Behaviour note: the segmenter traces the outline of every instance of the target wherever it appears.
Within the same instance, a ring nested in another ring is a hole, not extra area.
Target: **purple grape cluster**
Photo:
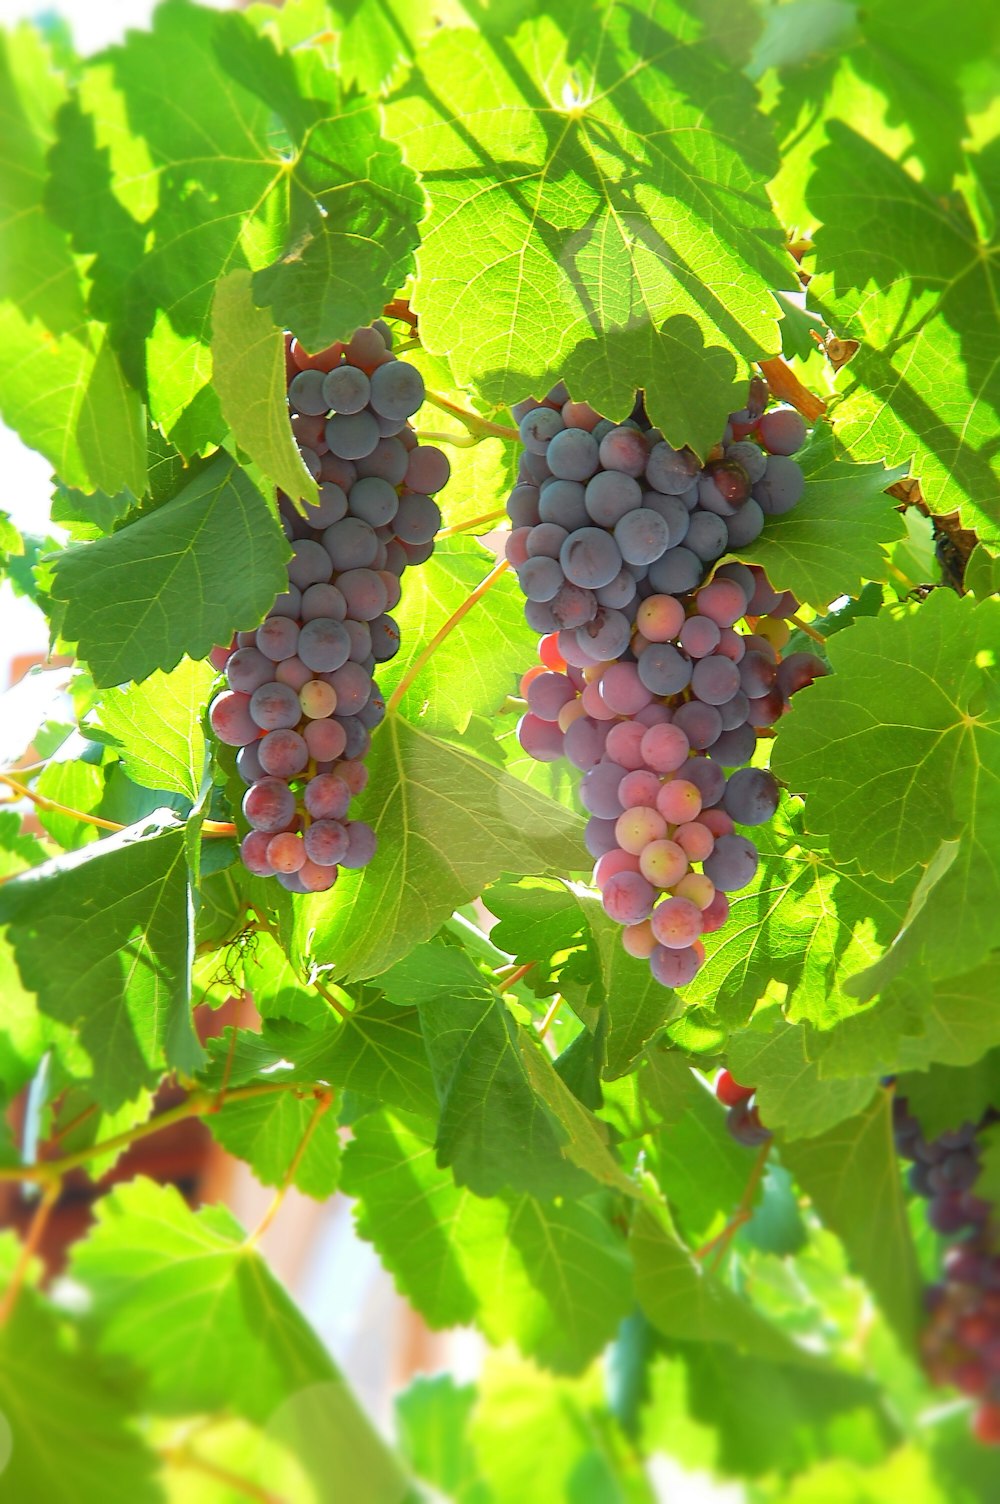
[[[389,613],[401,597],[400,579],[408,564],[421,564],[431,555],[442,517],[432,495],[446,485],[451,467],[438,448],[420,445],[408,421],[423,401],[424,387],[420,372],[391,354],[391,330],[381,321],[312,356],[291,340],[286,360],[291,423],[304,463],[319,484],[318,500],[302,514],[279,492],[279,510],[292,550],[287,587],[256,631],[238,633],[231,646],[213,651],[212,662],[225,673],[228,686],[210,704],[210,725],[220,741],[239,748],[237,768],[247,788],[242,809],[251,829],[240,846],[244,865],[257,876],[275,876],[290,892],[316,892],[331,889],[341,867],[361,868],[373,858],[377,839],[369,824],[348,818],[350,802],[366,785],[371,732],[385,716],[385,704],[374,680],[378,664],[394,657],[400,646],[399,626]]]
[[[506,549],[526,592],[526,619],[542,633],[541,664],[521,681],[529,709],[517,728],[523,750],[542,761],[565,757],[582,773],[581,800],[590,817],[585,837],[606,912],[624,928],[623,944],[630,954],[647,959],[655,979],[674,988],[691,982],[705,959],[701,937],[723,926],[728,916],[728,894],[749,884],[759,863],[756,847],[736,826],[758,826],[772,817],[779,800],[778,784],[766,769],[748,766],[760,734],[779,720],[794,692],[828,670],[814,654],[779,655],[791,636],[785,619],[799,608],[793,596],[774,590],[761,569],[725,562],[704,582],[715,559],[759,534],[766,513],[788,510],[802,494],[802,471],[785,453],[804,443],[805,427],[799,415],[786,408],[765,412],[766,388],[755,380],[748,409],[732,415],[723,442],[702,467],[690,451],[674,451],[640,417],[616,427],[558,389],[519,417],[527,452],[508,508],[514,526]]]
[[[910,1188],[928,1201],[927,1218],[934,1230],[952,1242],[943,1260],[942,1278],[925,1292],[929,1316],[921,1344],[927,1368],[935,1383],[952,1384],[979,1403],[972,1419],[975,1434],[987,1444],[1000,1445],[1000,1249],[991,1223],[994,1207],[975,1191],[982,1165],[978,1142],[982,1130],[1000,1119],[1000,1114],[991,1109],[976,1123],[967,1121],[929,1141],[904,1097],[893,1097],[893,1125],[897,1152],[912,1163],[908,1177]]]

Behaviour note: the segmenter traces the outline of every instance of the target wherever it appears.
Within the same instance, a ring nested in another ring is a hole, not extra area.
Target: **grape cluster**
[[[727,1108],[726,1128],[735,1141],[747,1147],[758,1147],[770,1140],[773,1136],[768,1128],[762,1123],[759,1110],[754,1101],[756,1088],[744,1086],[737,1082],[728,1070],[723,1069],[718,1072],[714,1085],[715,1094],[719,1102]]]
[[[778,784],[766,769],[748,766],[760,731],[773,725],[788,706],[789,696],[827,669],[813,653],[779,656],[790,635],[785,618],[798,609],[794,597],[774,590],[760,568],[725,562],[703,583],[714,560],[758,536],[765,514],[787,511],[802,495],[803,473],[789,455],[805,441],[805,425],[793,409],[764,410],[767,388],[755,380],[747,410],[732,415],[723,442],[702,467],[690,450],[675,451],[638,416],[616,427],[558,389],[519,417],[526,453],[508,508],[513,527],[506,549],[527,597],[528,623],[544,633],[539,664],[521,681],[528,708],[517,729],[523,749],[540,761],[565,757],[582,773],[581,800],[590,817],[585,835],[605,909],[624,929],[623,942],[629,954],[647,959],[655,979],[674,988],[692,981],[704,959],[701,937],[726,923],[729,893],[750,883],[759,861],[755,846],[734,827],[762,825],[778,804]]]
[[[991,1224],[992,1206],[974,1190],[982,1167],[977,1140],[981,1131],[1000,1117],[992,1108],[977,1124],[969,1121],[928,1141],[904,1097],[893,1099],[893,1122],[897,1153],[912,1162],[908,1178],[911,1189],[928,1201],[927,1216],[931,1226],[944,1237],[955,1240],[945,1255],[941,1279],[926,1291],[929,1320],[923,1336],[923,1354],[929,1374],[936,1383],[951,1384],[979,1402],[973,1418],[973,1429],[982,1442],[1000,1445],[1000,1251]]]
[[[294,893],[331,889],[340,867],[361,868],[372,859],[377,839],[369,824],[347,818],[351,801],[368,783],[364,763],[373,730],[385,716],[385,703],[373,679],[378,664],[392,658],[401,645],[398,625],[389,613],[400,599],[400,579],[407,565],[427,561],[442,518],[432,496],[449,480],[449,461],[439,449],[420,445],[408,421],[424,400],[421,373],[391,354],[392,332],[381,321],[312,356],[293,340],[288,343],[286,365],[291,423],[305,466],[319,483],[317,501],[302,514],[279,492],[279,507],[285,533],[292,545],[287,587],[256,631],[238,633],[230,646],[214,650],[211,661],[225,673],[228,687],[211,702],[210,723],[220,741],[240,748],[236,766],[247,788],[242,810],[251,827],[240,848],[245,866],[257,876],[272,876]]]

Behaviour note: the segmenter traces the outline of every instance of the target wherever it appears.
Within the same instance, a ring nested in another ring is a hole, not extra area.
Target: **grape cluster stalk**
[[[318,484],[318,500],[302,513],[279,491],[279,510],[292,550],[287,586],[257,630],[238,633],[230,645],[213,650],[212,661],[228,682],[210,706],[210,724],[219,741],[238,748],[237,769],[247,787],[242,808],[251,829],[240,845],[244,866],[257,877],[273,876],[292,893],[323,892],[333,887],[340,868],[364,868],[374,855],[377,837],[368,823],[348,817],[352,799],[366,787],[371,733],[385,716],[385,702],[374,681],[378,665],[398,653],[401,633],[390,612],[399,602],[404,569],[429,559],[442,517],[433,496],[447,484],[451,467],[441,449],[420,444],[408,421],[424,401],[424,383],[418,370],[393,355],[391,329],[381,320],[314,355],[292,339],[286,340],[286,372],[291,426],[304,464]]]
[[[780,798],[777,782],[766,768],[749,765],[759,740],[788,708],[790,696],[828,670],[812,652],[780,656],[791,635],[786,619],[799,609],[793,596],[773,589],[760,567],[718,560],[754,541],[768,517],[789,511],[803,495],[804,475],[792,456],[806,440],[806,425],[794,408],[767,408],[767,385],[755,377],[746,409],[732,414],[722,439],[703,464],[690,449],[674,450],[648,422],[640,397],[631,419],[617,426],[558,387],[542,402],[521,403],[514,410],[524,448],[517,484],[509,497],[507,555],[522,585],[527,623],[542,634],[539,662],[521,681],[528,708],[517,729],[522,748],[538,761],[566,758],[581,774],[580,799],[589,816],[585,838],[606,913],[622,926],[626,952],[647,961],[657,982],[676,988],[691,982],[705,960],[702,937],[726,924],[730,893],[748,885],[759,866],[756,846],[736,826],[755,827],[772,818]]]
[[[929,1140],[904,1097],[893,1095],[893,1126],[897,1152],[911,1163],[908,1177],[911,1189],[928,1201],[927,1219],[933,1229],[951,1242],[943,1261],[941,1278],[926,1290],[928,1321],[921,1340],[925,1365],[935,1383],[952,1385],[977,1402],[972,1421],[975,1435],[987,1445],[1000,1445],[1000,1250],[994,1218],[996,1210],[976,1189],[982,1166],[978,1139],[984,1129],[1000,1120],[1000,1114],[991,1108],[978,1122],[968,1121]]]

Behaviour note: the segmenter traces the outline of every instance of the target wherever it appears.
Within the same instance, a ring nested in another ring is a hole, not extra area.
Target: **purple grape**
[[[374,529],[394,521],[399,507],[399,497],[393,486],[387,481],[376,476],[360,477],[351,488],[349,499],[350,514],[366,522]]]
[[[293,729],[275,729],[260,739],[258,751],[261,764],[266,773],[280,779],[292,778],[305,769],[309,759],[309,751],[307,741]],[[312,721],[309,726],[319,726],[329,723]]]
[[[542,456],[546,454],[550,441],[566,427],[559,411],[548,407],[538,406],[529,411],[520,421],[519,426],[520,439],[526,450],[531,454]]]
[[[430,544],[441,527],[441,514],[437,505],[430,497],[414,493],[405,495],[401,500],[393,522],[393,529],[397,537],[405,544]]]
[[[373,858],[377,844],[377,838],[372,828],[364,822],[352,821],[347,824],[348,848],[340,863],[344,868],[357,869],[366,866]]]
[[[312,585],[303,593],[300,610],[303,624],[319,618],[328,618],[342,622],[347,613],[346,601],[338,587],[329,583]]]
[[[575,481],[586,481],[597,471],[599,464],[599,447],[591,433],[579,428],[567,428],[555,435],[547,447],[546,458],[550,469],[557,478]]]
[[[552,600],[565,583],[565,578],[559,563],[553,558],[542,555],[527,558],[517,571],[518,582],[523,593],[529,602],[547,602]]]
[[[740,667],[724,656],[714,654],[698,660],[694,666],[691,678],[691,687],[698,699],[709,705],[717,706],[726,703],[741,687]]]
[[[387,605],[387,590],[378,573],[368,569],[359,568],[341,573],[338,577],[338,587],[345,600],[349,617],[355,620],[368,622],[383,614]]]
[[[759,861],[757,849],[749,839],[736,833],[718,837],[711,855],[703,862],[703,870],[719,890],[725,893],[741,889],[751,882],[756,872]]]
[[[304,842],[306,853],[310,860],[321,866],[332,866],[338,864],[348,852],[350,844],[347,829],[338,821],[330,819],[321,819],[313,822],[305,831]]]
[[[244,796],[242,807],[244,815],[250,824],[257,830],[272,833],[285,829],[294,818],[296,811],[295,796],[284,781],[279,777],[266,776],[250,786]]]
[[[331,563],[329,554],[321,544],[312,540],[304,539],[293,543],[293,557],[288,566],[289,579],[302,591],[313,584],[329,581],[331,573]]]
[[[319,488],[319,500],[317,504],[307,504],[306,509],[307,519],[311,527],[320,531],[342,519],[348,512],[348,503],[346,494],[340,486],[332,482],[323,482]]]
[[[804,494],[805,483],[802,471],[795,460],[780,454],[773,454],[768,457],[764,476],[753,487],[753,496],[766,516],[782,515],[793,509]]]
[[[779,803],[779,787],[774,777],[768,770],[754,767],[745,767],[730,775],[723,800],[723,807],[738,824],[752,826],[763,824],[773,817]]]
[[[328,419],[325,428],[325,436],[328,447],[333,454],[343,459],[356,460],[372,453],[383,435],[374,416],[369,411],[361,411],[352,415],[336,414]]]
[[[670,495],[680,495],[687,491],[700,468],[697,457],[689,450],[676,451],[665,443],[658,443],[650,450],[645,473],[650,486],[657,491]]]
[[[289,403],[296,412],[309,416],[319,416],[325,414],[330,408],[323,395],[324,372],[308,369],[298,373],[291,382],[288,389]]]
[[[618,793],[619,785],[628,770],[615,763],[602,761],[588,771],[581,782],[580,797],[585,809],[602,819],[616,818],[623,810]]]
[[[669,643],[652,643],[643,650],[638,660],[638,672],[641,682],[655,695],[671,695],[682,691],[691,680],[692,670],[690,660]]]
[[[251,694],[262,685],[272,680],[274,673],[274,662],[263,655],[257,648],[238,648],[227,660],[225,674],[230,688],[245,694]]]
[[[721,715],[714,705],[694,699],[678,707],[673,716],[673,723],[684,732],[692,748],[700,751],[710,746],[717,740],[723,729]]]
[[[335,570],[340,571],[356,568],[372,567],[377,555],[379,540],[371,526],[360,518],[346,517],[325,530],[322,536],[322,544],[329,556]]]
[[[628,564],[648,565],[665,553],[670,545],[670,530],[668,524],[656,510],[640,507],[625,514],[614,526],[614,536],[624,560]]]
[[[367,405],[371,389],[369,379],[365,373],[353,365],[346,364],[333,368],[322,380],[322,394],[325,405],[324,410],[349,415],[360,413]]]
[[[570,533],[588,525],[591,519],[586,506],[584,488],[580,483],[557,479],[540,492],[537,510],[539,521],[557,524]]]
[[[589,481],[583,494],[587,518],[602,527],[613,528],[622,518],[642,506],[642,490],[637,480],[630,476],[617,471],[606,470],[599,472]],[[570,522],[563,522],[565,526],[570,527]],[[563,521],[560,517],[551,520]]]
[[[278,662],[296,655],[300,629],[296,621],[276,616],[267,618],[254,635],[255,646],[263,656],[273,662]]]
[[[704,571],[704,565],[694,552],[681,545],[669,549],[649,567],[649,581],[657,593],[673,595],[682,595],[695,589],[700,582]]]
[[[316,673],[338,670],[347,660],[351,646],[351,640],[345,624],[333,618],[318,617],[311,620],[302,627],[298,641],[298,655],[307,666]]]
[[[377,414],[391,420],[406,420],[414,414],[424,401],[425,387],[422,376],[416,368],[405,362],[394,360],[376,368],[371,379],[371,405]]]

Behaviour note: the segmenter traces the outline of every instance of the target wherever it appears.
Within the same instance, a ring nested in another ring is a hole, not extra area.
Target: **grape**
[[[368,623],[348,617],[343,624],[350,643],[349,658],[351,662],[364,663],[371,655],[371,629]]]
[[[307,857],[316,864],[322,866],[332,866],[340,862],[347,853],[349,848],[348,832],[344,825],[335,820],[327,819],[315,820],[305,831],[304,844]]]
[[[319,820],[340,820],[347,814],[351,797],[351,789],[341,776],[325,772],[314,777],[307,783],[304,793],[305,806],[310,815]]]
[[[274,663],[253,647],[238,649],[228,657],[226,665],[226,678],[230,688],[245,694],[252,694],[254,690],[273,679]]]
[[[613,429],[600,440],[599,449],[600,464],[607,470],[622,472],[633,477],[641,476],[645,470],[650,456],[642,435],[634,428],[623,426]]]
[[[567,400],[561,410],[564,421],[568,427],[573,427],[592,432],[601,420],[599,414],[586,403]]]
[[[751,498],[746,501],[737,514],[726,521],[727,539],[727,548],[731,550],[742,548],[756,540],[763,530],[765,519],[763,511],[758,502]]]
[[[681,498],[661,495],[654,491],[645,491],[642,497],[642,509],[654,511],[666,523],[668,531],[668,547],[672,548],[683,542],[690,526],[690,514]]]
[[[533,409],[522,418],[518,426],[521,442],[530,454],[542,456],[546,454],[551,439],[565,428],[561,413],[549,408],[540,406]]]
[[[650,486],[662,493],[670,495],[681,495],[689,488],[700,467],[697,457],[688,449],[677,451],[665,443],[658,443],[651,450],[647,461],[645,473]]]
[[[250,786],[243,798],[242,808],[247,821],[257,830],[272,833],[285,829],[292,821],[296,812],[295,796],[284,781],[276,777],[265,776]]]
[[[359,663],[348,661],[327,676],[337,694],[337,710],[338,718],[348,717],[354,714],[366,704],[371,694],[373,685],[371,674]]]
[[[430,544],[441,527],[441,513],[437,505],[430,497],[414,493],[406,495],[401,499],[393,523],[393,529],[397,537],[405,544]]]
[[[299,636],[299,628],[296,622],[284,617],[268,617],[254,635],[255,645],[262,655],[274,663],[296,655]]]
[[[386,662],[393,658],[399,650],[401,643],[400,630],[392,615],[382,614],[369,623],[372,648],[372,654],[377,662]]]
[[[366,866],[375,854],[377,840],[374,830],[366,823],[358,820],[347,823],[348,849],[340,863],[344,868],[357,869]]]
[[[541,555],[527,558],[517,571],[518,582],[528,601],[537,602],[547,602],[553,599],[565,583],[565,578],[559,563],[553,558]]]
[[[710,855],[714,845],[715,838],[709,828],[700,821],[688,821],[676,826],[673,838],[692,862],[697,861],[702,862]],[[688,874],[677,887],[679,894],[684,884],[689,884],[689,889],[685,889],[683,896],[691,897],[695,901],[694,893],[704,891],[690,889],[690,884],[697,874]],[[714,885],[705,905],[700,903],[698,907],[705,907],[714,894]]]
[[[636,627],[651,642],[663,643],[677,637],[683,626],[685,619],[684,609],[680,602],[667,593],[648,596],[639,607],[636,618]]]
[[[355,466],[358,477],[364,479],[379,479],[394,488],[402,484],[409,471],[411,456],[404,444],[396,437],[382,438],[370,455],[358,459]]]
[[[534,632],[549,633],[557,629],[556,619],[547,603],[526,600],[524,604],[524,611],[525,619]]]
[[[739,1103],[747,1101],[754,1095],[755,1088],[742,1086],[736,1081],[729,1071],[724,1069],[719,1072],[714,1084],[715,1095],[722,1104],[728,1107],[735,1106]]]
[[[547,462],[552,473],[558,478],[576,481],[586,481],[597,471],[599,464],[599,447],[590,433],[580,428],[569,427],[556,434],[549,444],[546,455]]]
[[[267,847],[271,838],[270,833],[260,830],[251,830],[242,840],[240,848],[241,858],[245,867],[255,876],[265,877],[272,876],[275,870],[267,859]]]
[[[774,724],[782,714],[786,706],[779,690],[775,687],[763,696],[750,698],[748,704],[747,719],[750,726],[756,728],[765,728]]]
[[[321,474],[321,460],[317,452],[304,444],[298,444],[297,447],[304,466],[314,480],[319,481]]]
[[[713,562],[725,552],[729,544],[729,534],[726,522],[722,518],[705,511],[698,511],[691,516],[690,523],[684,542],[685,547],[705,563]]]
[[[338,571],[344,571],[349,569],[371,567],[376,559],[379,541],[372,527],[361,518],[346,517],[323,531],[322,544],[329,556],[334,568]]]
[[[729,731],[723,731],[709,749],[716,760],[726,767],[739,767],[750,759],[756,747],[756,735],[752,725],[746,724]]]
[[[694,784],[700,792],[703,806],[702,823],[709,823],[710,807],[717,805],[722,798],[726,783],[726,776],[723,766],[712,757],[702,755],[688,759],[682,766],[684,779]]]
[[[322,681],[311,680],[299,690],[299,702],[303,715],[309,719],[323,719],[332,714],[337,706],[336,692],[330,685]]]
[[[777,668],[776,679],[777,686],[786,700],[801,689],[813,683],[815,679],[829,673],[829,669],[822,659],[811,653],[794,653],[785,658]]]
[[[646,728],[632,720],[615,722],[610,728],[605,746],[608,757],[630,771],[642,769],[644,765],[641,749],[641,742]]]
[[[420,445],[410,453],[404,479],[409,490],[420,493],[432,495],[445,487],[450,477],[451,471],[450,462],[442,450],[430,445]],[[384,478],[391,480],[391,475]]]
[[[344,491],[346,495],[357,476],[356,466],[352,461],[327,453],[322,458],[321,476],[322,482],[331,482],[337,485]]]
[[[526,527],[531,528],[539,523],[539,493],[537,487],[523,484],[515,487],[508,498],[507,510],[512,526],[515,530]]]
[[[347,514],[348,508],[347,497],[342,487],[332,482],[322,482],[319,488],[319,500],[317,504],[306,504],[307,519],[311,527],[320,531],[340,520]]]
[[[340,458],[354,460],[365,457],[373,452],[382,436],[379,425],[373,415],[367,411],[361,411],[350,415],[337,413],[327,420],[325,428],[325,438],[331,452]]]
[[[757,698],[767,693],[775,683],[777,676],[777,667],[773,660],[764,653],[756,649],[750,649],[745,654],[738,667],[740,687],[749,698]]]
[[[357,795],[363,792],[368,783],[368,771],[362,762],[351,760],[345,760],[337,765],[335,772],[340,779],[346,783],[352,795]]]
[[[615,821],[591,816],[586,825],[584,833],[584,841],[588,852],[596,860],[606,853],[615,849],[616,845],[614,833]]]
[[[782,515],[793,509],[803,495],[805,483],[803,473],[796,461],[779,454],[773,454],[768,458],[764,476],[753,487],[753,496],[766,516]]]
[[[526,452],[521,455],[517,477],[519,482],[526,482],[539,486],[544,480],[552,478],[544,456]]]
[[[305,769],[309,759],[309,750],[306,740],[294,730],[283,728],[268,732],[259,742],[258,753],[261,765],[266,773],[280,779],[292,778]],[[312,722],[312,726],[326,725],[330,722]]]
[[[399,506],[399,498],[395,489],[389,482],[376,476],[360,477],[351,488],[349,502],[351,514],[366,522],[374,529],[391,522],[396,517]]]
[[[325,404],[324,410],[349,415],[360,413],[367,405],[371,389],[369,380],[363,371],[349,364],[344,364],[333,369],[323,378],[322,393]]]
[[[298,444],[312,450],[320,456],[327,452],[324,430],[325,430],[325,409],[323,414],[309,415],[292,412],[290,423],[293,435]]]
[[[385,569],[380,569],[378,573],[386,590],[387,610],[391,611],[400,603],[402,593],[400,582],[396,575]]]
[[[616,764],[602,760],[586,772],[580,786],[580,797],[586,811],[603,819],[617,819],[623,808],[618,795],[619,786],[627,770]]]
[[[664,986],[674,988],[684,986],[692,980],[702,965],[700,954],[692,946],[685,949],[671,949],[657,943],[649,956],[650,969],[656,981]]]
[[[347,613],[346,601],[337,586],[327,583],[320,583],[311,586],[303,593],[300,610],[302,623],[306,623],[318,618],[327,618],[342,621]]]
[[[578,640],[596,659],[603,660],[617,659],[627,650],[631,634],[631,627],[627,617],[616,611],[600,608],[590,622],[580,627],[577,632]]]
[[[648,959],[656,945],[649,920],[645,920],[640,923],[627,926],[623,931],[621,939],[623,948],[629,955],[639,959]]]
[[[346,347],[346,357],[349,362],[367,370],[377,365],[385,358],[386,352],[385,342],[378,330],[369,326],[361,326],[353,333]]]
[[[661,773],[674,772],[684,765],[688,757],[689,744],[686,736],[680,728],[670,724],[650,727],[643,736],[641,747],[646,763],[649,768]]]
[[[638,482],[632,477],[616,471],[600,471],[589,481],[583,494],[584,503],[588,519],[603,527],[612,528],[628,513],[642,506],[642,490]]]
[[[288,566],[289,579],[302,591],[312,584],[329,581],[331,573],[331,563],[329,555],[321,544],[312,540],[307,539],[296,541],[293,545],[293,557]]]
[[[703,703],[696,699],[680,705],[673,715],[673,724],[683,731],[692,748],[700,751],[710,746],[717,740],[723,729],[722,716],[714,705]]]
[[[651,643],[643,651],[638,661],[638,674],[643,684],[655,695],[672,695],[685,688],[692,676],[692,667],[689,659],[669,643]]]
[[[702,933],[701,909],[689,899],[675,896],[661,901],[653,910],[651,917],[652,931],[659,944],[674,950],[683,950],[692,946]]]
[[[570,532],[588,525],[591,519],[585,504],[585,494],[583,486],[576,482],[557,480],[540,493],[538,505],[538,516],[541,521],[555,523]]]
[[[696,603],[697,612],[714,621],[720,628],[731,627],[746,613],[748,603],[746,595],[739,582],[729,578],[717,577],[699,591]]]
[[[761,1122],[759,1113],[756,1107],[750,1107],[746,1100],[735,1104],[728,1109],[726,1120],[727,1131],[739,1143],[747,1147],[756,1148],[767,1142],[772,1136],[770,1132]]]
[[[606,669],[601,679],[602,694],[610,708],[620,715],[633,715],[650,703],[651,693],[642,682],[635,664],[619,661]]]
[[[628,771],[619,785],[618,793],[620,802],[625,810],[639,807],[654,808],[657,796],[661,785],[654,773],[645,768]]]
[[[721,730],[726,731],[736,729],[746,721],[749,714],[750,703],[748,698],[742,690],[738,690],[735,695],[718,707],[721,723]]]
[[[542,523],[530,529],[526,541],[526,553],[529,558],[542,556],[558,560],[561,547],[569,535],[565,529],[554,523]]]
[[[521,718],[517,727],[518,740],[523,750],[535,760],[542,762],[554,762],[562,756],[564,751],[564,737],[556,722],[530,712]]]
[[[249,785],[265,776],[264,771],[260,765],[257,748],[259,743],[255,740],[246,744],[239,749],[236,759],[236,769],[243,782]]]
[[[658,512],[641,506],[625,514],[614,527],[615,540],[626,563],[642,565],[650,564],[664,553],[669,546],[670,536],[668,525]]]
[[[330,618],[318,617],[309,621],[302,627],[298,641],[298,655],[307,666],[316,673],[328,672],[338,669],[347,661],[351,646],[351,638],[343,622]]]
[[[296,339],[292,339],[289,350],[291,365],[300,370],[314,369],[324,373],[329,370],[342,359],[344,345],[339,342],[315,354],[309,354]]]
[[[795,409],[788,407],[778,407],[764,414],[757,425],[757,431],[765,447],[774,455],[790,456],[796,453],[805,443],[807,431],[805,421]]]
[[[304,892],[316,892],[327,891],[334,886],[338,875],[338,870],[334,867],[322,868],[307,858],[299,872],[295,875]],[[279,874],[279,882],[283,875]]]
[[[672,887],[684,874],[688,869],[688,858],[683,849],[672,840],[664,839],[650,842],[640,855],[640,869],[643,875],[656,887],[663,889]]]
[[[749,839],[737,834],[719,836],[711,855],[703,864],[703,870],[719,890],[726,893],[745,887],[755,875],[759,861],[757,849]]]
[[[275,871],[288,874],[296,872],[302,867],[306,859],[306,853],[303,839],[298,835],[287,831],[271,837],[267,849],[267,859]]]
[[[583,589],[567,581],[552,599],[551,609],[554,625],[560,629],[574,629],[584,625],[596,615],[597,608],[595,599],[591,591]]]
[[[560,562],[564,574],[571,583],[586,589],[595,589],[610,582],[620,572],[622,557],[613,538],[600,528],[584,527],[570,534],[560,550]]]
[[[329,762],[339,757],[346,751],[347,737],[344,727],[339,720],[333,719],[309,721],[304,727],[302,735],[309,755],[315,762]]]
[[[615,922],[627,925],[639,923],[650,915],[655,895],[655,891],[651,884],[639,874],[631,871],[622,871],[610,877],[602,893],[602,902],[605,910]]]
[[[344,596],[349,617],[355,620],[368,622],[383,614],[387,604],[387,590],[378,573],[368,569],[357,569],[341,573],[338,577],[338,587]]]
[[[623,851],[638,858],[647,845],[654,841],[665,839],[667,835],[667,821],[657,809],[642,805],[637,805],[623,810],[616,820],[615,829],[616,840]]]
[[[779,801],[779,787],[774,777],[768,770],[760,768],[742,768],[730,776],[723,799],[723,807],[738,824],[753,826],[765,823],[773,817]]]
[[[697,818],[702,809],[702,800],[700,792],[696,785],[681,777],[670,780],[661,786],[656,801],[658,811],[669,824],[677,825],[689,822]]]
[[[680,645],[691,658],[700,659],[712,653],[719,644],[721,636],[720,628],[706,616],[694,616],[686,619],[679,636]]]
[[[324,397],[323,388],[325,378],[322,372],[306,369],[295,376],[289,385],[288,392],[289,402],[296,412],[309,416],[319,416],[325,414],[330,408]]]
[[[614,712],[606,705],[600,692],[599,684],[595,681],[585,685],[580,697],[580,702],[586,714],[596,720],[611,723],[614,719]]]
[[[741,662],[746,652],[748,639],[743,637],[731,628],[722,628],[717,652],[729,658],[736,663]]]
[[[657,592],[674,595],[683,594],[695,589],[704,574],[704,564],[695,553],[683,545],[670,548],[649,567],[649,582]]]
[[[250,695],[239,695],[231,690],[226,690],[216,696],[209,710],[209,722],[218,739],[231,747],[241,747],[259,735],[259,729],[250,714]]]
[[[564,705],[575,699],[575,691],[567,678],[559,673],[549,672],[536,676],[528,687],[527,698],[530,711],[545,721],[556,722],[560,711]]]
[[[695,695],[706,704],[717,706],[726,703],[741,687],[741,668],[724,656],[712,655],[696,661],[692,672],[691,686]]]
[[[302,716],[297,694],[290,686],[273,680],[257,688],[250,697],[249,708],[251,717],[257,727],[268,732],[281,728],[294,728]]]
[[[528,527],[514,528],[505,541],[505,556],[508,562],[516,569],[522,567],[528,559],[527,545],[532,529]]]
[[[746,440],[733,443],[726,447],[726,459],[737,464],[746,472],[751,485],[763,476],[766,466],[766,457],[757,444]]]

